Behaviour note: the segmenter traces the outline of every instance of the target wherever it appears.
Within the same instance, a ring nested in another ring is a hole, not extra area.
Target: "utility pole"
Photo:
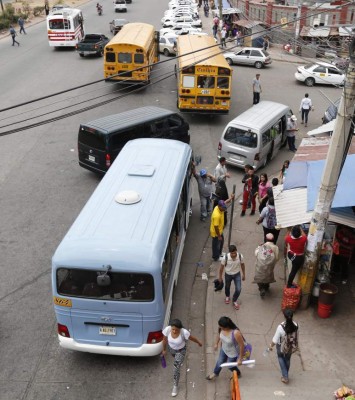
[[[300,30],[301,11],[301,3],[300,5],[301,0],[298,0],[297,5],[296,25],[295,30],[295,47],[297,46],[297,42],[299,38]],[[296,49],[297,48],[293,49],[296,50]]]
[[[317,272],[319,256],[322,242],[331,207],[335,193],[339,177],[349,150],[354,130],[352,123],[354,119],[355,93],[355,37],[353,37],[349,47],[350,64],[347,71],[344,88],[339,106],[332,137],[330,143],[324,168],[317,200],[313,213],[309,230],[307,248],[305,262],[300,274],[299,283],[302,290],[302,298],[300,308],[304,309],[308,307],[312,289]]]
[[[221,24],[222,24],[223,16],[222,1],[223,0],[218,0],[219,14],[219,19]],[[222,28],[222,25],[219,27]]]

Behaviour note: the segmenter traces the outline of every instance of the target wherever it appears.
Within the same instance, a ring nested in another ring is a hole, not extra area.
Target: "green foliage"
[[[33,13],[33,14],[35,17],[41,15],[44,11],[44,6],[36,6],[35,8],[34,6]]]

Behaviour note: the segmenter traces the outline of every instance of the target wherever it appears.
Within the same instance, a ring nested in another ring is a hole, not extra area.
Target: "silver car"
[[[159,52],[164,54],[165,56],[176,55],[176,44],[177,42],[176,35],[168,34],[160,37],[159,42]]]
[[[258,69],[262,68],[266,65],[272,64],[272,60],[268,52],[262,49],[258,48],[249,47],[245,47],[235,52],[224,52],[223,54],[227,61],[229,65],[237,64],[244,65],[249,65],[253,66]]]

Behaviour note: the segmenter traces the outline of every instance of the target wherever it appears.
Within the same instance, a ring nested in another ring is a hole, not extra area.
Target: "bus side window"
[[[268,142],[270,142],[272,138],[271,137],[271,131],[269,128],[267,131],[263,132],[262,137],[262,143],[264,147]]]

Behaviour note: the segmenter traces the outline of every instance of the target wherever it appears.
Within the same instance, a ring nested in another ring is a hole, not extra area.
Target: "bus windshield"
[[[57,288],[58,294],[73,297],[81,297],[100,300],[127,301],[149,302],[154,300],[154,283],[152,275],[143,273],[108,272],[109,282],[104,285],[98,283],[97,277],[102,275],[102,271],[82,269],[59,268],[57,271]]]

